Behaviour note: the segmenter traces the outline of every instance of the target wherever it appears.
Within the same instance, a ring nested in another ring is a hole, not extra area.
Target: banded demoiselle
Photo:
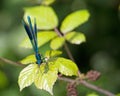
[[[35,53],[36,61],[36,62],[39,66],[42,62],[41,55],[40,56],[38,47],[37,36],[37,31],[36,18],[34,21],[34,27],[32,24],[30,16],[27,17],[28,23],[26,23],[23,19],[23,24],[27,34],[29,38]]]

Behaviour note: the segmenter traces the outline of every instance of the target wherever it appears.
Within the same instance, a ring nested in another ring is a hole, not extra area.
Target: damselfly
[[[29,38],[35,53],[36,61],[36,62],[39,66],[42,62],[41,55],[40,56],[38,47],[37,36],[37,31],[36,18],[34,21],[34,27],[32,24],[30,16],[27,17],[28,23],[26,23],[23,19],[23,24],[27,34]]]

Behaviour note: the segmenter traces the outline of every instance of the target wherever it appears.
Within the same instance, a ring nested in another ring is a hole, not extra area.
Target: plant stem
[[[66,42],[65,41],[64,47],[67,54],[70,59],[75,62],[75,61],[71,52]]]
[[[16,62],[9,60],[5,58],[0,58],[0,61],[3,61],[4,62],[12,65],[24,67],[24,65],[18,62]]]
[[[88,88],[98,91],[98,92],[108,96],[116,96],[114,94],[110,92],[99,87],[89,83],[84,80],[80,80],[80,82],[79,83],[87,87]]]
[[[64,47],[67,54],[70,59],[75,62],[75,61],[68,46],[66,42],[65,41]],[[60,32],[57,28],[54,28],[55,32],[57,33],[59,37],[63,37],[64,39],[64,34]]]
[[[77,80],[75,81],[79,84],[81,84],[88,88],[92,89],[107,96],[116,96],[114,94],[106,90],[94,85],[89,83],[84,80],[75,79]],[[72,83],[72,82],[76,82],[74,81],[76,80],[68,78],[64,77],[60,77],[57,79],[61,80]],[[79,81],[78,82],[78,80],[79,80]]]
[[[84,80],[83,81],[80,77],[79,79],[79,82],[78,83],[83,85],[86,86],[86,87],[97,91],[108,96],[116,96],[114,94],[110,92],[99,87],[89,83]],[[64,44],[65,48],[65,49],[70,59],[74,61],[75,63],[75,61],[66,43]],[[58,79],[63,80],[69,82],[74,82],[74,80],[66,78],[62,78],[62,77]],[[79,76],[81,72],[79,70],[78,74]]]
[[[56,28],[54,28],[55,33],[56,32],[59,37],[63,37],[63,34]]]

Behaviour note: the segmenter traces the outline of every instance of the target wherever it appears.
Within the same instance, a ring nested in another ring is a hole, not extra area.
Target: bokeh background
[[[83,9],[87,8],[89,11],[91,15],[90,20],[75,30],[82,32],[86,35],[87,41],[87,42],[80,45],[69,45],[71,51],[81,71],[82,72],[86,73],[88,71],[92,69],[99,71],[102,75],[100,79],[93,84],[95,84],[116,94],[120,93],[120,6],[119,8],[120,1],[118,0],[56,0],[56,2],[51,5],[55,10],[58,16],[60,21],[62,21],[65,16],[70,13],[74,11],[79,9]],[[22,9],[26,6],[31,6],[39,4],[40,0],[0,0],[0,57],[3,57],[12,60],[16,62],[20,60],[29,54],[33,52],[33,51],[21,48],[19,46],[20,43],[26,35],[26,34],[21,23],[22,18],[24,13]],[[18,75],[22,68],[17,66],[10,65],[0,61],[0,96],[50,96],[49,94],[44,91],[39,90],[34,87],[34,85],[30,87],[26,88],[21,92],[20,93],[19,88],[17,82]],[[55,86],[54,87],[54,92],[55,96],[66,96],[66,84],[65,82],[57,81]],[[87,96],[87,94],[94,93],[98,94],[100,96],[105,96],[101,94],[100,94],[81,85],[76,88],[80,91],[78,92],[79,96]],[[45,51],[47,47],[44,47],[39,50],[41,51]]]

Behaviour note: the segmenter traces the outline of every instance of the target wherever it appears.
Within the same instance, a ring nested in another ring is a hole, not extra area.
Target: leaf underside
[[[43,63],[39,66],[36,64],[31,64],[26,67],[21,71],[18,79],[18,83],[20,88],[20,92],[23,88],[30,86],[33,82],[37,88],[46,90],[47,91],[51,94],[53,94],[53,90],[52,92],[53,86],[54,84],[57,79],[58,75],[57,76],[58,72],[58,68],[56,64],[49,62],[51,63],[45,64],[47,63]]]
[[[29,86],[33,83],[35,78],[36,72],[38,69],[38,68],[37,64],[31,64],[29,65],[23,69],[20,73],[18,80],[19,88],[20,86],[20,91],[24,88]]]
[[[35,83],[36,87],[40,89],[43,89],[47,91],[52,94],[53,94],[53,91],[52,91],[54,83],[56,82],[58,75],[57,76],[58,71],[57,67],[58,68],[55,64],[48,64],[48,68],[49,66],[48,70],[49,71],[45,73],[44,69],[46,65],[45,64],[41,66],[40,65],[40,69],[38,74],[36,74]]]

